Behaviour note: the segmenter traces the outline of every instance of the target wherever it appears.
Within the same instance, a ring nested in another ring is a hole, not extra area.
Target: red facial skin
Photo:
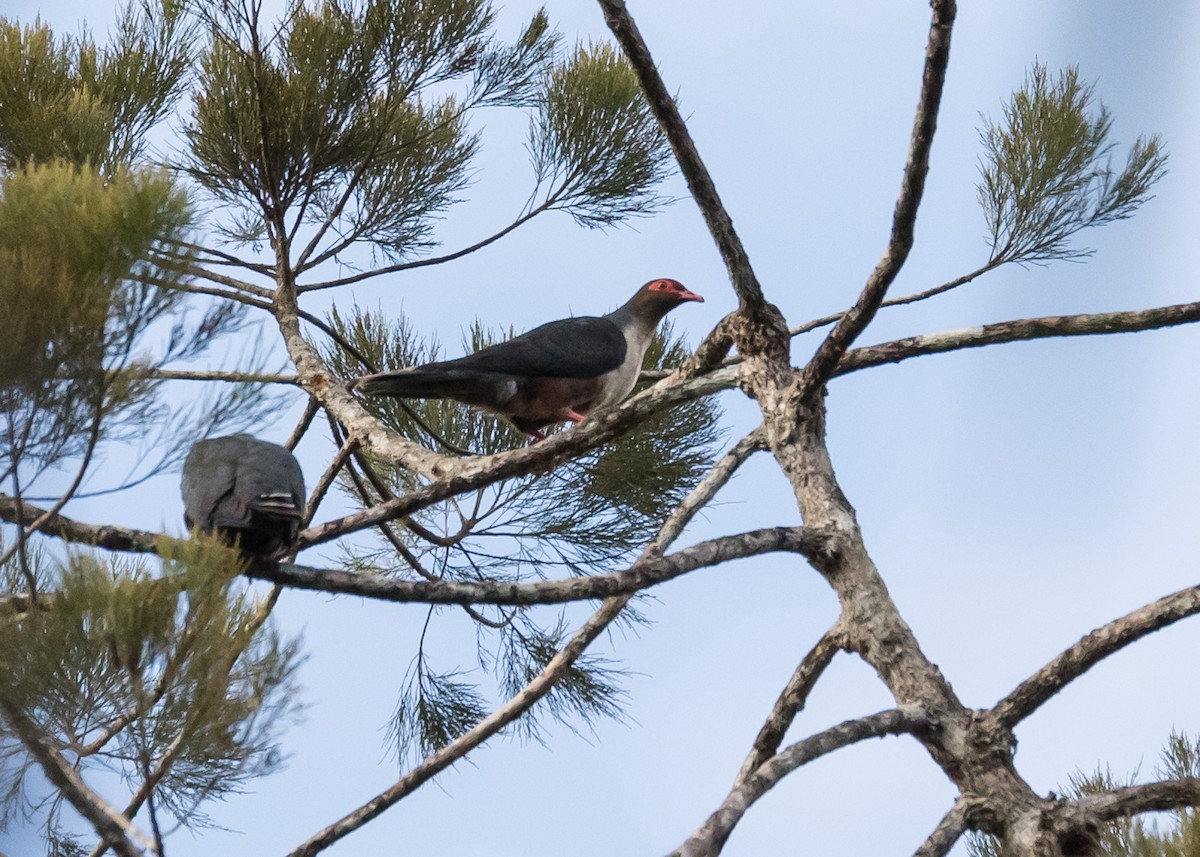
[[[689,301],[704,302],[704,297],[690,291],[678,281],[670,278],[662,278],[650,282],[647,286],[649,290],[672,295],[681,301]]]

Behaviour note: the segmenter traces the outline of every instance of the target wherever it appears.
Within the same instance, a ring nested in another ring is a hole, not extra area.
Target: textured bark
[[[563,603],[608,597],[640,591],[695,570],[709,568],[727,561],[778,551],[808,552],[819,548],[823,541],[799,528],[780,527],[753,531],[703,542],[666,557],[651,555],[644,557],[626,570],[587,577],[523,584],[498,582],[403,581],[332,569],[317,569],[287,564],[264,563],[247,570],[246,576],[270,581],[294,588],[353,595],[398,603],[524,605]]]
[[[39,527],[39,532],[58,537],[66,541],[87,544],[111,550],[138,553],[153,553],[157,551],[156,542],[159,536],[150,532],[121,527],[105,525],[94,526],[78,522],[57,514],[52,516]],[[47,511],[26,502],[21,503],[19,508],[15,498],[0,493],[0,520],[10,523],[17,523],[29,526]]]
[[[715,857],[721,850],[735,826],[750,807],[782,778],[799,767],[838,749],[868,739],[914,731],[930,725],[925,712],[917,707],[909,710],[891,710],[855,720],[844,722],[798,743],[775,755],[737,785],[723,803],[679,849],[671,853],[670,857]]]
[[[957,10],[954,0],[934,0],[919,102],[917,107],[901,189],[894,211],[892,227],[887,246],[854,306],[842,315],[835,327],[821,344],[805,369],[803,384],[805,398],[817,394],[831,376],[844,353],[868,325],[883,302],[888,289],[905,262],[914,242],[916,216],[922,198],[948,65],[952,29]]]
[[[1179,620],[1200,613],[1200,586],[1183,589],[1142,607],[1088,634],[1026,680],[993,709],[997,722],[1010,729],[1033,712],[1069,683],[1103,659],[1138,640]]]

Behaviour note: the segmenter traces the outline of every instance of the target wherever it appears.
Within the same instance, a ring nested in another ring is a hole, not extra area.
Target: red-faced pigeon
[[[302,472],[294,456],[283,447],[242,434],[230,436],[199,441],[192,448],[185,460],[181,485],[185,509],[185,523],[202,531],[219,533],[229,544],[237,544],[246,555],[268,556],[294,544],[304,512],[305,488]]]
[[[547,323],[505,342],[487,347],[465,357],[361,377],[353,385],[366,394],[407,398],[452,399],[504,417],[518,429],[540,440],[542,427],[567,420],[578,423],[590,413],[615,405],[631,392],[642,367],[643,357],[663,316],[685,301],[704,301],[674,279],[655,279],[640,288],[626,304],[604,317],[575,317]]]

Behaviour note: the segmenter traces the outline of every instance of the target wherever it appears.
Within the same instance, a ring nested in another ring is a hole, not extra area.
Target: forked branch
[[[787,775],[807,763],[840,748],[871,738],[913,732],[929,725],[930,719],[921,707],[907,706],[847,721],[792,745],[770,759],[735,787],[722,804],[680,848],[672,852],[670,857],[715,857],[749,807]]]

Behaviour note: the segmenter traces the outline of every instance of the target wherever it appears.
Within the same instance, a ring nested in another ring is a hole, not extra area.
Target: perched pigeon
[[[357,378],[354,386],[366,394],[429,399],[451,399],[500,415],[520,430],[540,440],[542,427],[567,420],[578,423],[590,413],[617,404],[633,390],[647,348],[663,316],[685,301],[704,301],[674,279],[656,279],[641,287],[628,302],[605,317],[576,317],[550,322],[514,338],[456,359]]]
[[[232,544],[237,544],[246,555],[268,556],[294,544],[304,511],[305,487],[302,472],[294,456],[283,447],[242,434],[196,442],[185,460],[181,485],[185,509],[185,524],[206,532],[215,531]]]

